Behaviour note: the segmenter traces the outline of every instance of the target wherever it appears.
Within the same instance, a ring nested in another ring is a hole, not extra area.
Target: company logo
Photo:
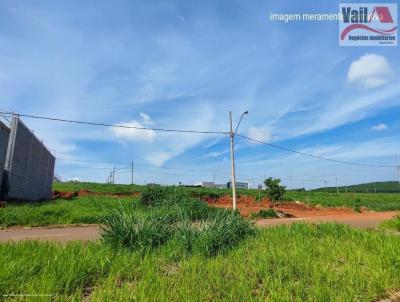
[[[339,22],[339,45],[344,46],[397,46],[397,4],[393,3],[381,3],[377,4],[371,3],[341,3],[339,7],[341,18]]]

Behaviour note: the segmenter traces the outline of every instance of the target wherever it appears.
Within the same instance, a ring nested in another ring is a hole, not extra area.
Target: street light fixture
[[[231,178],[232,192],[233,206],[233,210],[237,210],[237,206],[236,185],[236,179],[235,168],[234,147],[234,138],[244,115],[248,114],[248,111],[243,112],[241,116],[237,126],[235,132],[233,132],[232,119],[232,114],[230,110],[229,112],[230,126],[230,141],[231,161]]]

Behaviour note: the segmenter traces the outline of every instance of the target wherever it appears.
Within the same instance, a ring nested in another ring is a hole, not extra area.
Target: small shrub
[[[267,194],[271,200],[276,201],[283,200],[284,195],[286,191],[286,187],[282,185],[280,185],[281,180],[279,179],[274,179],[270,177],[266,179],[265,179],[264,183],[266,187]]]
[[[165,190],[161,187],[157,186],[149,186],[142,192],[140,201],[143,205],[147,206],[152,205],[158,202],[159,202],[165,198],[166,194]]]
[[[142,192],[140,201],[142,205],[149,206],[154,205],[165,204],[181,203],[189,199],[189,194],[180,188],[172,187],[149,186]]]

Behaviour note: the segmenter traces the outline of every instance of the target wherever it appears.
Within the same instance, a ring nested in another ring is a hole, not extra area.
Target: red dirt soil
[[[248,216],[252,213],[258,213],[262,209],[268,209],[272,208],[278,210],[295,217],[312,217],[319,216],[342,215],[346,215],[355,213],[352,209],[346,208],[326,208],[308,205],[300,202],[289,202],[273,203],[268,199],[263,199],[259,202],[256,202],[252,196],[240,196],[237,201],[237,207],[240,213],[244,216]],[[232,208],[232,198],[228,195],[218,198],[204,198],[205,201],[212,206],[220,208]]]

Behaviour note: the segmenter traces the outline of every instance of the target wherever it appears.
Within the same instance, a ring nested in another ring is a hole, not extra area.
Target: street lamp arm
[[[232,135],[236,135],[238,129],[242,120],[244,115],[248,114],[248,111],[244,111],[246,112],[243,112],[241,116],[235,131]]]

